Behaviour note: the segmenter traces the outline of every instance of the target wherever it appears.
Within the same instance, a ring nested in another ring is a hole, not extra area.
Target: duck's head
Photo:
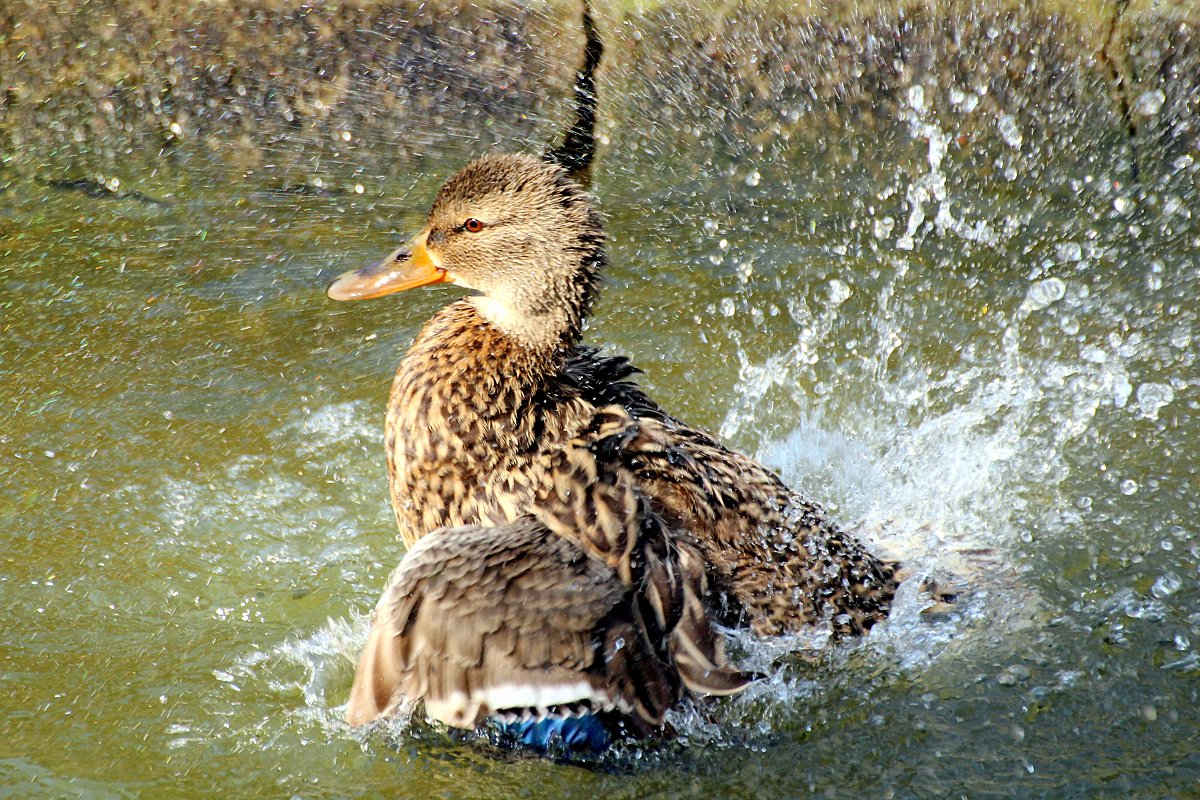
[[[450,179],[438,193],[423,230],[377,265],[342,274],[328,289],[328,296],[338,301],[373,298],[424,285],[452,282],[480,293],[470,299],[483,318],[503,332],[533,346],[555,346],[578,336],[580,326],[592,303],[603,262],[603,229],[584,192],[559,166],[525,155],[489,155],[470,163]]]

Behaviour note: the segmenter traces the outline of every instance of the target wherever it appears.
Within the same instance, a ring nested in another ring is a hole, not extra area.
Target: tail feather
[[[544,159],[562,166],[575,181],[584,186],[590,185],[591,169],[596,150],[595,135],[595,125],[597,98],[595,77],[603,52],[603,44],[594,23],[589,2],[585,1],[583,5],[582,25],[585,36],[584,60],[574,79],[574,103],[575,117],[559,146],[550,150],[544,155]]]

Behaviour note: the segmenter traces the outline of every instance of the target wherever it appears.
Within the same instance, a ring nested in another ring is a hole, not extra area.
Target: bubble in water
[[[727,297],[721,299],[719,305],[721,314],[726,317],[731,317],[735,312],[735,305],[733,299],[728,297]]]
[[[1136,393],[1137,404],[1142,415],[1149,419],[1156,420],[1160,409],[1174,400],[1174,391],[1171,386],[1162,383],[1146,382],[1139,386]]]
[[[1139,96],[1136,102],[1135,107],[1136,112],[1142,116],[1148,117],[1156,115],[1162,108],[1165,102],[1166,98],[1165,92],[1160,89],[1146,91]]]
[[[1138,483],[1132,479],[1123,479],[1120,484],[1120,490],[1124,495],[1129,496],[1135,494],[1139,488]]]
[[[761,180],[761,174],[756,170],[746,175],[744,182],[746,186],[753,187],[758,186]]]

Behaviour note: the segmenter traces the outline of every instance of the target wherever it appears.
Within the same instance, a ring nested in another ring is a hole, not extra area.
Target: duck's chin
[[[510,298],[503,298],[492,295],[477,295],[469,298],[479,315],[497,330],[528,348],[540,350],[554,350],[572,336],[573,327],[568,313],[551,309],[541,309],[536,312],[518,307]]]

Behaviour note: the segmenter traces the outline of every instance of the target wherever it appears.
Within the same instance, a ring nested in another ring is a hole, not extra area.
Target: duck
[[[825,627],[836,637],[864,634],[887,615],[898,583],[897,563],[878,557],[765,466],[665,411],[637,383],[634,365],[582,342],[583,326],[596,298],[606,263],[605,233],[587,192],[554,160],[519,154],[488,154],[464,166],[438,191],[422,231],[376,265],[342,274],[327,290],[334,301],[366,300],[426,286],[452,285],[471,292],[442,308],[424,325],[397,369],[387,405],[385,439],[390,492],[399,532],[408,550],[377,606],[348,704],[347,720],[356,726],[390,714],[403,703],[423,702],[426,715],[453,727],[474,728],[489,720],[545,726],[548,720],[581,719],[605,732],[554,729],[564,739],[661,732],[666,713],[685,696],[736,694],[755,678],[727,664],[721,627],[746,628],[763,637]]]
[[[615,734],[642,737],[665,731],[665,714],[689,692],[701,695],[734,695],[758,676],[727,667],[723,643],[706,611],[707,577],[701,553],[688,538],[677,535],[651,507],[627,465],[639,451],[656,452],[668,446],[617,404],[599,410],[587,427],[560,447],[543,450],[531,465],[532,497],[515,516],[498,509],[478,524],[443,527],[421,536],[407,551],[378,604],[351,691],[346,720],[357,726],[421,700],[427,716],[456,728],[473,729],[491,717],[510,738],[544,751],[555,742],[573,749],[604,751]]]

